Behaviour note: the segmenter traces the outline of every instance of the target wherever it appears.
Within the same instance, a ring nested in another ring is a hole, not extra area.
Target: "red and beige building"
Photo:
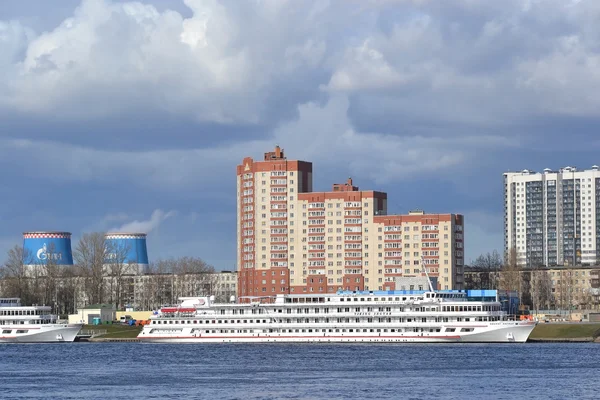
[[[333,293],[339,290],[394,290],[403,277],[422,276],[424,266],[431,277],[437,278],[438,289],[463,289],[464,229],[463,215],[454,214],[427,214],[421,211],[412,212],[407,215],[387,215],[387,194],[383,192],[359,190],[349,178],[346,183],[334,184],[330,192],[314,192],[312,186],[312,162],[287,160],[282,149],[277,146],[273,152],[265,153],[261,162],[248,157],[237,168],[237,220],[238,296],[261,296],[278,294]]]

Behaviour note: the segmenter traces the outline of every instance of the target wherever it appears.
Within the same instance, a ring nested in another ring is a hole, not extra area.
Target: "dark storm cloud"
[[[600,80],[596,67],[600,62],[599,1],[439,1],[415,0],[303,2],[147,1],[142,3],[100,0],[48,2],[31,0],[6,2],[0,10],[0,162],[4,208],[0,244],[5,247],[24,229],[100,230],[129,225],[152,227],[150,255],[199,255],[228,268],[235,260],[235,167],[245,155],[259,158],[277,143],[284,147],[289,158],[314,161],[315,189],[324,190],[351,175],[361,188],[388,191],[391,213],[412,210],[466,213],[467,259],[482,251],[502,248],[502,172],[507,170],[555,168],[569,164],[584,167],[600,163],[597,156],[600,97]]]

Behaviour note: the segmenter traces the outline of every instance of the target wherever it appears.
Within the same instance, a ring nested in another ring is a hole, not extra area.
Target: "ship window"
[[[5,334],[10,334],[11,332],[11,330],[3,330],[2,333]]]
[[[449,332],[455,332],[455,328],[446,328],[446,330],[444,331]]]

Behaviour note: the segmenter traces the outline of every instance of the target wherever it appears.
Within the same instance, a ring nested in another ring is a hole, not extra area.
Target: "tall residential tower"
[[[247,156],[237,168],[238,295],[243,296],[262,296],[283,293],[297,294],[315,292],[332,293],[338,290],[374,290],[395,289],[399,278],[421,276],[424,265],[432,277],[436,277],[439,289],[461,289],[463,284],[463,215],[445,214],[426,214],[420,210],[406,215],[387,215],[387,193],[375,191],[360,191],[349,178],[346,183],[334,184],[330,192],[312,192],[312,163],[286,160],[282,149],[276,147],[274,152],[265,153],[263,161],[255,161]]]
[[[521,266],[595,265],[600,258],[600,181],[600,172],[598,166],[593,165],[592,169],[580,171],[572,167],[565,167],[556,172],[546,168],[542,173],[525,170],[518,172],[504,173],[505,250],[506,254],[512,249],[516,250],[517,261]]]

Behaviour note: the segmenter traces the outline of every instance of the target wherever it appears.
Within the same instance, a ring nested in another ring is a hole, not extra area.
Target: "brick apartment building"
[[[462,214],[427,214],[422,211],[411,212],[407,215],[387,215],[387,194],[383,192],[359,190],[350,179],[341,184],[334,184],[330,192],[314,192],[312,185],[312,163],[287,159],[278,145],[273,152],[265,153],[263,161],[257,161],[247,156],[237,168],[237,224],[238,296],[270,296],[276,294],[333,293],[339,290],[395,290],[399,278],[421,276],[425,267],[431,277],[436,278],[438,289],[463,289],[464,221]]]

